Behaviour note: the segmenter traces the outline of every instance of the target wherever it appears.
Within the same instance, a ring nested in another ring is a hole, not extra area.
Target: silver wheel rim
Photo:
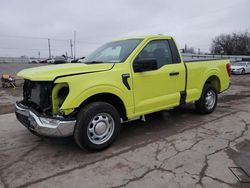
[[[210,110],[214,107],[216,100],[216,95],[214,91],[212,90],[211,90],[207,92],[205,99],[205,105],[208,110]]]
[[[113,135],[115,123],[113,117],[110,115],[106,113],[101,113],[94,116],[89,123],[87,129],[87,135],[90,141],[95,144],[102,144],[108,141],[111,137]]]

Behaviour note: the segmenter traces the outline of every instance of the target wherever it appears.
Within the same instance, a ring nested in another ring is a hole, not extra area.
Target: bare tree
[[[223,34],[222,34],[213,39],[211,47],[211,53],[215,54],[232,55],[250,55],[250,36],[248,32],[239,32],[241,33]]]

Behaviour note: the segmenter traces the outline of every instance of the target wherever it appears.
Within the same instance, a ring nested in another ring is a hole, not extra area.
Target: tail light
[[[229,62],[226,66],[227,71],[229,78],[231,75],[231,66]]]

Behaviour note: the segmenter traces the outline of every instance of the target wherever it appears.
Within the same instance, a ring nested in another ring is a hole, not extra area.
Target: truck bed
[[[187,93],[186,102],[190,102],[195,101],[200,98],[203,87],[203,83],[211,77],[213,79],[218,79],[220,80],[220,84],[218,87],[218,91],[219,93],[225,90],[229,87],[229,79],[227,75],[228,73],[227,74],[226,64],[230,63],[231,62],[227,59],[211,59],[207,60],[203,60],[185,61],[187,71],[186,80],[186,91]]]

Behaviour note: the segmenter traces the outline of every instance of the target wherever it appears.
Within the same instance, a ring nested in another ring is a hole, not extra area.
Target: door
[[[248,61],[246,64],[246,73],[250,73],[250,63]]]
[[[179,62],[175,62],[176,51],[174,55],[172,47],[171,49],[169,40],[153,40],[148,43],[135,59],[135,61],[147,58],[154,58],[157,62],[157,68],[156,70],[141,72],[133,72],[133,82],[134,94],[135,114],[140,115],[149,113],[160,110],[165,108],[179,105],[180,99],[180,92],[185,90],[185,68],[179,57]],[[176,46],[174,50],[177,50]]]

